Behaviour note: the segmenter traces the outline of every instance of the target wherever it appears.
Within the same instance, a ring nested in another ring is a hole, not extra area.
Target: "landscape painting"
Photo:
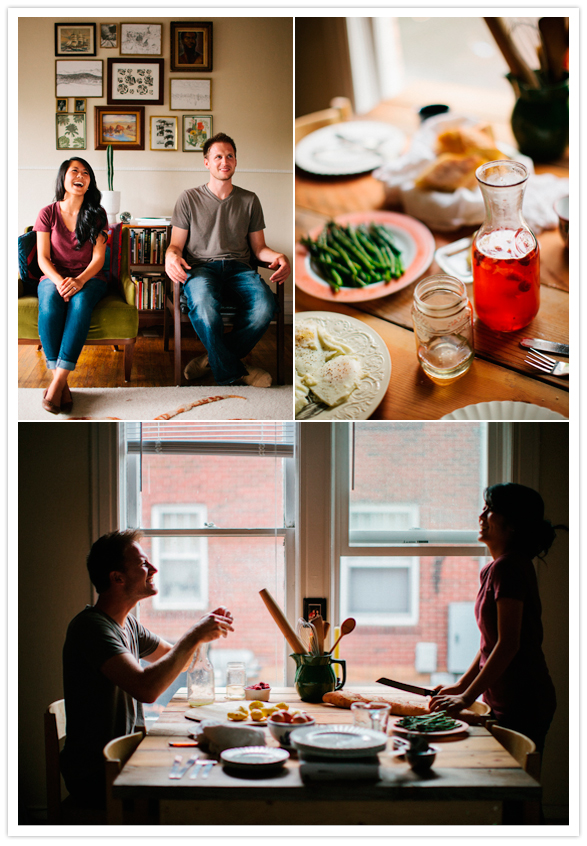
[[[56,60],[56,97],[103,97],[103,64],[101,60]]]

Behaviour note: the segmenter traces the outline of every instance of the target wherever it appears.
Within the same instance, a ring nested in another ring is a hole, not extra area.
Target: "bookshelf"
[[[167,277],[164,270],[165,260],[165,253],[171,234],[171,226],[162,224],[145,225],[129,223],[122,226],[128,231],[128,250],[129,272],[135,287],[135,303],[139,311],[139,327],[162,324],[164,317],[165,289]]]

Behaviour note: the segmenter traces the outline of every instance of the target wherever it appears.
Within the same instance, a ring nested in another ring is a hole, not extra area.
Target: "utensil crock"
[[[294,683],[301,700],[308,702],[321,702],[324,694],[335,690],[339,690],[344,686],[346,679],[346,661],[333,658],[331,655],[322,655],[316,656],[309,654],[294,654],[290,655],[296,663],[296,671]],[[339,664],[342,668],[342,680],[338,683],[332,665]]]

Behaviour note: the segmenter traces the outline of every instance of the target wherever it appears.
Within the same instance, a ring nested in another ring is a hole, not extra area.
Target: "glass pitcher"
[[[190,708],[213,703],[215,700],[215,688],[214,669],[208,657],[208,644],[201,644],[195,652],[187,673],[187,695]]]
[[[526,327],[538,313],[540,301],[539,243],[522,216],[522,204],[528,173],[524,165],[512,160],[488,162],[477,169],[476,174],[485,204],[485,220],[473,238],[472,253],[474,303],[477,317],[493,331],[510,332]]]

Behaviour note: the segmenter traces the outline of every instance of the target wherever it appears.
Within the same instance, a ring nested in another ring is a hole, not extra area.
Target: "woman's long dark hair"
[[[542,557],[548,552],[556,536],[556,530],[569,528],[561,524],[553,526],[551,522],[544,518],[544,501],[537,491],[523,485],[512,483],[491,485],[484,492],[485,503],[490,510],[503,516],[508,524],[513,530],[512,548],[529,555],[533,558],[537,556]]]
[[[107,214],[100,204],[101,193],[97,186],[93,170],[87,161],[79,157],[75,156],[61,163],[56,180],[55,195],[56,201],[61,201],[65,195],[65,176],[72,162],[77,161],[86,168],[90,177],[90,184],[84,196],[82,204],[77,220],[75,232],[78,244],[75,250],[79,250],[88,240],[95,245],[98,237],[102,231],[107,235]]]

